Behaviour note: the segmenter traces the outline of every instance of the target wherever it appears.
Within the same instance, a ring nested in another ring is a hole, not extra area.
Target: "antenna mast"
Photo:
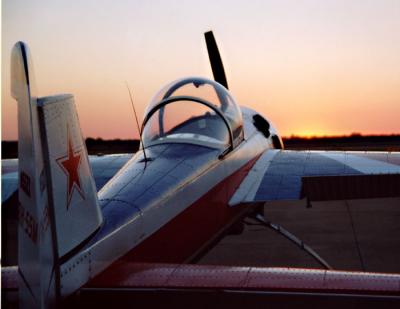
[[[142,145],[142,146],[144,157],[145,167],[148,161],[147,158],[144,145],[141,134],[142,134],[139,124],[136,111],[134,105],[132,95],[128,84],[126,81],[126,86],[128,90],[130,99],[134,114],[137,126],[137,127],[139,134],[139,138]]]

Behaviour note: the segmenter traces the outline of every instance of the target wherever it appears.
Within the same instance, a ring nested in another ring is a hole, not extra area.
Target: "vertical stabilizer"
[[[13,48],[11,58],[11,93],[18,103],[18,110],[19,204],[18,214],[19,218],[18,238],[19,254],[18,259],[20,283],[20,308],[47,308],[56,306],[59,300],[61,283],[60,265],[71,257],[85,244],[101,225],[102,217],[98,202],[96,189],[90,168],[86,149],[81,132],[72,95],[63,95],[41,98],[36,98],[31,60],[27,46],[19,41]]]
[[[58,252],[61,262],[65,261],[84,245],[98,229],[103,221],[97,198],[97,191],[90,167],[85,143],[82,137],[73,97],[72,95],[59,95],[50,97],[41,98],[37,99],[41,128],[44,157],[48,173],[49,187],[51,191],[51,203],[55,205],[54,209],[57,238]]]

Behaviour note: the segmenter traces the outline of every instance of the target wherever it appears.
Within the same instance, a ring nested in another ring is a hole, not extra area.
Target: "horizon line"
[[[400,133],[380,134],[365,134],[354,132],[350,134],[338,135],[310,135],[292,134],[288,136],[281,136],[282,139],[319,139],[340,138],[355,138],[378,137],[400,137]],[[87,137],[86,136],[85,141],[89,139],[93,140],[112,141],[140,141],[139,137],[135,139],[113,138],[109,139],[105,139],[101,137]],[[18,142],[18,140],[3,140],[0,142]]]

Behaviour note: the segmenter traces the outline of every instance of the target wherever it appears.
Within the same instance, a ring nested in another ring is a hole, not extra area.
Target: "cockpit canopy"
[[[144,147],[162,143],[190,143],[199,144],[211,147],[224,149],[236,147],[243,140],[243,121],[240,109],[226,88],[216,82],[203,78],[185,78],[173,82],[162,88],[152,100],[146,110],[142,130],[142,136]]]

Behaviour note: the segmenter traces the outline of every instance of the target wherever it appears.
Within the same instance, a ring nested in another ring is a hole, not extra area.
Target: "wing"
[[[99,190],[113,177],[132,156],[132,154],[112,154],[114,155],[96,156],[89,156],[89,161],[92,169],[93,175],[95,179],[97,190]]]
[[[400,152],[361,152],[313,151],[267,150],[258,160],[240,186],[230,201],[230,206],[245,202],[252,202],[277,200],[300,199],[306,197],[310,200],[328,200],[400,196]]]
[[[12,196],[14,192],[17,192],[18,182],[18,159],[6,159],[1,161],[1,169],[2,173],[1,182],[1,198],[2,204]]]
[[[400,301],[400,275],[392,274],[322,270],[316,269],[276,268],[267,267],[227,266],[218,265],[156,264],[123,263],[112,267],[92,280],[70,299],[69,308],[73,305],[79,308],[91,304],[95,306],[101,303],[103,307],[123,307],[144,304],[148,307],[159,307],[161,303],[166,308],[197,308],[212,307],[248,308],[254,307],[258,308],[263,304],[275,308],[299,308],[299,304],[304,303],[321,307],[325,305],[330,308],[335,308],[343,305],[347,308],[398,308]],[[18,267],[2,267],[2,295],[6,303],[17,305],[18,284],[17,279]]]
[[[89,156],[89,161],[95,181],[98,192],[117,172],[132,156],[132,154],[111,154],[113,155],[95,156],[93,155]],[[6,159],[1,161],[2,167],[2,203],[8,200],[17,189],[18,181],[18,159]]]

